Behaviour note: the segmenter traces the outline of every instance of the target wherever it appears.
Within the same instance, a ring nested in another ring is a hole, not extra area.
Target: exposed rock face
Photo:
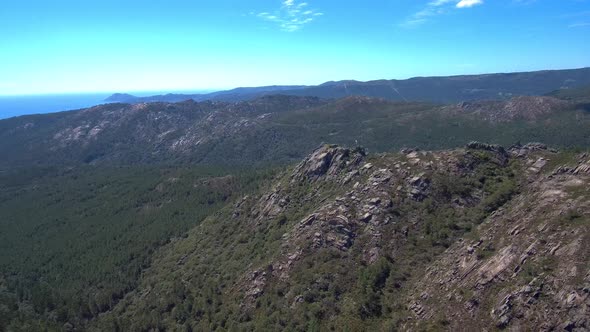
[[[342,170],[356,166],[362,161],[365,155],[362,149],[351,150],[333,145],[323,144],[318,148],[300,164],[295,169],[292,176],[294,180],[308,179],[314,181],[325,175],[329,179],[341,174]],[[354,170],[349,173],[351,177],[359,170]]]
[[[502,146],[495,144],[488,144],[475,141],[474,141],[467,144],[467,148],[471,149],[480,150],[484,150],[496,152],[503,154],[507,153],[506,152],[505,150]]]
[[[409,195],[414,199],[420,201],[427,197],[427,191],[430,185],[430,181],[427,177],[426,179],[422,173],[409,179]]]
[[[422,301],[416,292],[411,303],[421,308],[420,315],[415,315],[421,320],[431,319],[444,307],[449,318],[451,330],[471,326],[475,329],[486,329],[492,326],[514,330],[525,330],[531,327],[543,331],[559,330],[586,331],[590,328],[590,296],[589,292],[590,278],[589,260],[590,246],[584,245],[590,238],[590,226],[587,222],[590,201],[579,191],[590,183],[590,176],[584,171],[588,161],[584,156],[577,167],[558,167],[553,174],[539,174],[526,190],[509,204],[489,217],[478,229],[478,240],[458,242],[447,250],[430,269],[416,288],[431,293],[437,301]],[[545,163],[545,157],[538,157],[534,166],[537,174]],[[571,220],[586,220],[585,224],[575,224]],[[404,326],[410,330],[419,321]]]
[[[510,147],[509,151],[513,156],[520,157],[526,157],[529,153],[537,151],[544,151],[548,149],[548,148],[545,144],[539,143],[529,143],[525,145],[524,146],[519,144]]]
[[[468,157],[470,163],[477,163],[469,153],[445,152],[432,153],[415,150],[408,150],[398,158],[366,161],[364,152],[360,149],[352,150],[332,145],[322,145],[294,169],[288,186],[275,187],[272,193],[262,196],[255,209],[254,215],[258,223],[263,223],[283,212],[287,212],[290,206],[278,204],[286,200],[282,193],[292,192],[292,187],[298,187],[306,183],[315,188],[305,195],[304,202],[319,202],[311,214],[306,215],[287,233],[283,235],[283,243],[281,252],[269,266],[272,266],[263,279],[289,280],[293,269],[297,268],[302,260],[313,257],[318,251],[334,249],[345,255],[350,255],[350,249],[357,246],[362,253],[362,263],[373,264],[382,257],[386,246],[390,246],[384,238],[384,228],[393,223],[398,214],[394,200],[402,201],[409,200],[420,202],[429,196],[432,183],[431,176],[436,173],[450,172],[456,174],[474,171],[464,168],[462,158]],[[247,308],[252,308],[257,297],[265,291],[258,279],[247,279],[243,281],[244,300],[243,305]],[[472,148],[479,148],[505,158],[506,151],[501,147],[479,143]],[[340,195],[321,200],[319,196],[321,186],[336,187]],[[405,227],[394,235],[406,239],[411,229]],[[465,198],[464,204],[469,205],[478,200],[477,195],[471,198]],[[247,275],[258,275],[257,269]],[[363,243],[356,244],[361,238]]]
[[[418,320],[402,325],[409,330],[433,319],[442,311],[449,312],[449,303],[454,303],[448,317],[453,329],[467,326],[482,329],[492,326],[500,328],[521,329],[527,326],[537,326],[546,331],[554,328],[587,329],[590,312],[590,297],[588,290],[590,270],[575,257],[589,257],[588,247],[583,245],[590,233],[579,230],[571,232],[554,222],[569,210],[590,211],[590,201],[573,200],[566,192],[572,186],[588,184],[588,158],[580,159],[577,167],[571,169],[557,168],[555,175],[546,175],[545,167],[553,154],[542,144],[529,144],[511,151],[510,155],[502,146],[471,142],[464,157],[472,162],[469,150],[488,151],[498,165],[506,165],[509,158],[520,158],[518,151],[524,149],[532,164],[526,166],[535,180],[526,193],[516,198],[507,206],[493,213],[479,229],[479,238],[475,241],[461,241],[451,247],[429,267],[423,279],[411,287],[420,293],[410,292],[407,301],[409,310]],[[374,161],[362,164],[362,154],[352,157],[349,150],[333,146],[321,146],[294,170],[292,179],[317,181],[323,179],[342,185],[349,183],[351,175],[359,179],[352,190],[321,205],[311,214],[304,218],[285,236],[282,252],[272,264],[271,278],[288,281],[292,272],[305,257],[312,257],[323,248],[333,248],[348,256],[354,247],[361,251],[363,264],[374,264],[389,247],[382,242],[386,226],[395,219],[397,207],[393,202],[406,193],[410,199],[420,201],[428,198],[434,172],[471,172],[458,159],[456,164],[452,161],[457,155],[441,153],[437,155],[412,150],[404,151],[410,167],[405,167],[399,162],[391,164],[389,169],[374,165]],[[251,307],[256,296],[252,291],[245,291],[245,307]],[[465,204],[471,204],[479,199],[475,196],[457,198]],[[561,266],[549,272],[540,272],[552,261]],[[259,284],[253,280],[246,289],[260,289]],[[405,226],[397,236],[408,236],[409,228]],[[462,295],[456,291],[469,292],[470,296]],[[552,205],[550,215],[544,209]],[[586,286],[574,280],[585,280]],[[540,226],[537,220],[547,220]],[[542,270],[530,272],[536,266]],[[419,166],[420,173],[416,173],[415,165]]]

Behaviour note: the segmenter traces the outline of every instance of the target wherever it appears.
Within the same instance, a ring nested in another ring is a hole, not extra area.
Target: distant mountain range
[[[0,167],[36,165],[83,164],[120,165],[151,164],[256,165],[264,166],[289,163],[299,159],[322,142],[333,142],[349,146],[362,145],[372,152],[394,151],[404,147],[418,147],[424,149],[441,149],[457,147],[472,139],[508,145],[518,142],[541,141],[556,147],[589,146],[590,109],[584,89],[568,89],[569,100],[546,96],[518,96],[508,100],[486,101],[472,101],[443,105],[421,102],[400,102],[371,97],[354,96],[337,99],[279,95],[264,96],[253,100],[237,102],[211,101],[158,102],[137,104],[111,103],[77,111],[40,115],[23,116],[0,121],[0,154],[5,157],[0,160]],[[563,91],[552,94],[564,95]]]
[[[266,95],[277,94],[296,96],[313,96],[323,98],[341,98],[354,95],[381,98],[397,101],[423,101],[437,103],[450,103],[485,99],[494,100],[506,100],[518,95],[543,95],[559,89],[572,88],[590,85],[590,67],[577,69],[561,70],[550,70],[530,72],[488,74],[438,77],[419,77],[402,80],[379,80],[364,82],[350,80],[324,83],[316,86],[270,86],[246,88],[241,88],[204,94],[171,94],[142,97],[118,93],[111,96],[104,101],[111,102],[136,103],[161,101],[159,102],[177,102],[191,99],[197,101],[203,101],[207,100],[235,102],[252,100]]]
[[[295,85],[291,86],[274,86],[252,87],[244,87],[228,90],[202,94],[169,94],[140,97],[124,93],[116,93],[105,99],[105,101],[112,102],[134,103],[153,102],[178,102],[192,99],[196,101],[214,100],[219,101],[242,101],[254,99],[260,96],[279,93],[285,94],[289,94],[289,92],[307,88],[307,86],[300,86]]]

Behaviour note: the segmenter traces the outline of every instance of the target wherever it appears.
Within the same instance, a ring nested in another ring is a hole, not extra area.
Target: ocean
[[[44,95],[0,96],[0,119],[4,119],[17,116],[32,114],[41,114],[80,109],[107,103],[103,100],[107,98],[112,94],[106,93],[88,93],[86,94],[56,94]],[[208,93],[218,91],[210,89],[197,89],[195,90],[163,91],[151,91],[133,92],[133,96],[150,96],[171,93],[191,94]]]
[[[110,94],[63,94],[61,95],[39,95],[17,96],[0,96],[0,119],[3,119],[17,116],[31,114],[39,114],[56,112],[79,109],[105,103],[104,99]]]

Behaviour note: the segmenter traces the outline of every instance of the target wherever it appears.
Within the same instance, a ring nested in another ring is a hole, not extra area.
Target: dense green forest
[[[135,288],[142,270],[150,265],[151,255],[161,246],[182,237],[190,229],[244,192],[252,191],[264,183],[263,179],[272,177],[273,171],[258,171],[202,167],[166,168],[148,166],[104,168],[86,166],[68,169],[44,168],[22,169],[0,173],[0,252],[0,330],[5,330],[9,324],[12,330],[29,331],[49,327],[60,328],[67,322],[80,323],[110,309],[129,291]]]

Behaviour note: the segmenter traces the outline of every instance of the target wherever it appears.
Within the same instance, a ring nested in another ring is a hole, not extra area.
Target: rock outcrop
[[[292,176],[293,180],[299,180],[307,179],[312,181],[317,180],[323,177],[329,179],[340,176],[343,170],[353,168],[361,162],[365,156],[364,149],[357,149],[353,150],[333,145],[323,144],[295,168]],[[347,175],[353,176],[356,171],[356,169]]]
[[[421,309],[412,322],[406,324],[405,328],[410,330],[435,317],[443,307],[451,330],[461,329],[468,326],[476,330],[488,329],[491,325],[502,329],[551,331],[555,330],[586,331],[590,328],[590,295],[588,290],[590,285],[590,248],[585,244],[590,238],[588,221],[590,205],[587,187],[590,182],[590,175],[585,171],[588,159],[582,154],[574,167],[558,166],[554,172],[540,170],[551,156],[534,156],[535,176],[519,195],[508,204],[488,217],[478,229],[476,240],[459,241],[438,258],[415,288],[430,293],[435,300],[423,301],[416,290],[409,301]],[[545,147],[527,151],[529,159],[535,151],[547,152]]]

